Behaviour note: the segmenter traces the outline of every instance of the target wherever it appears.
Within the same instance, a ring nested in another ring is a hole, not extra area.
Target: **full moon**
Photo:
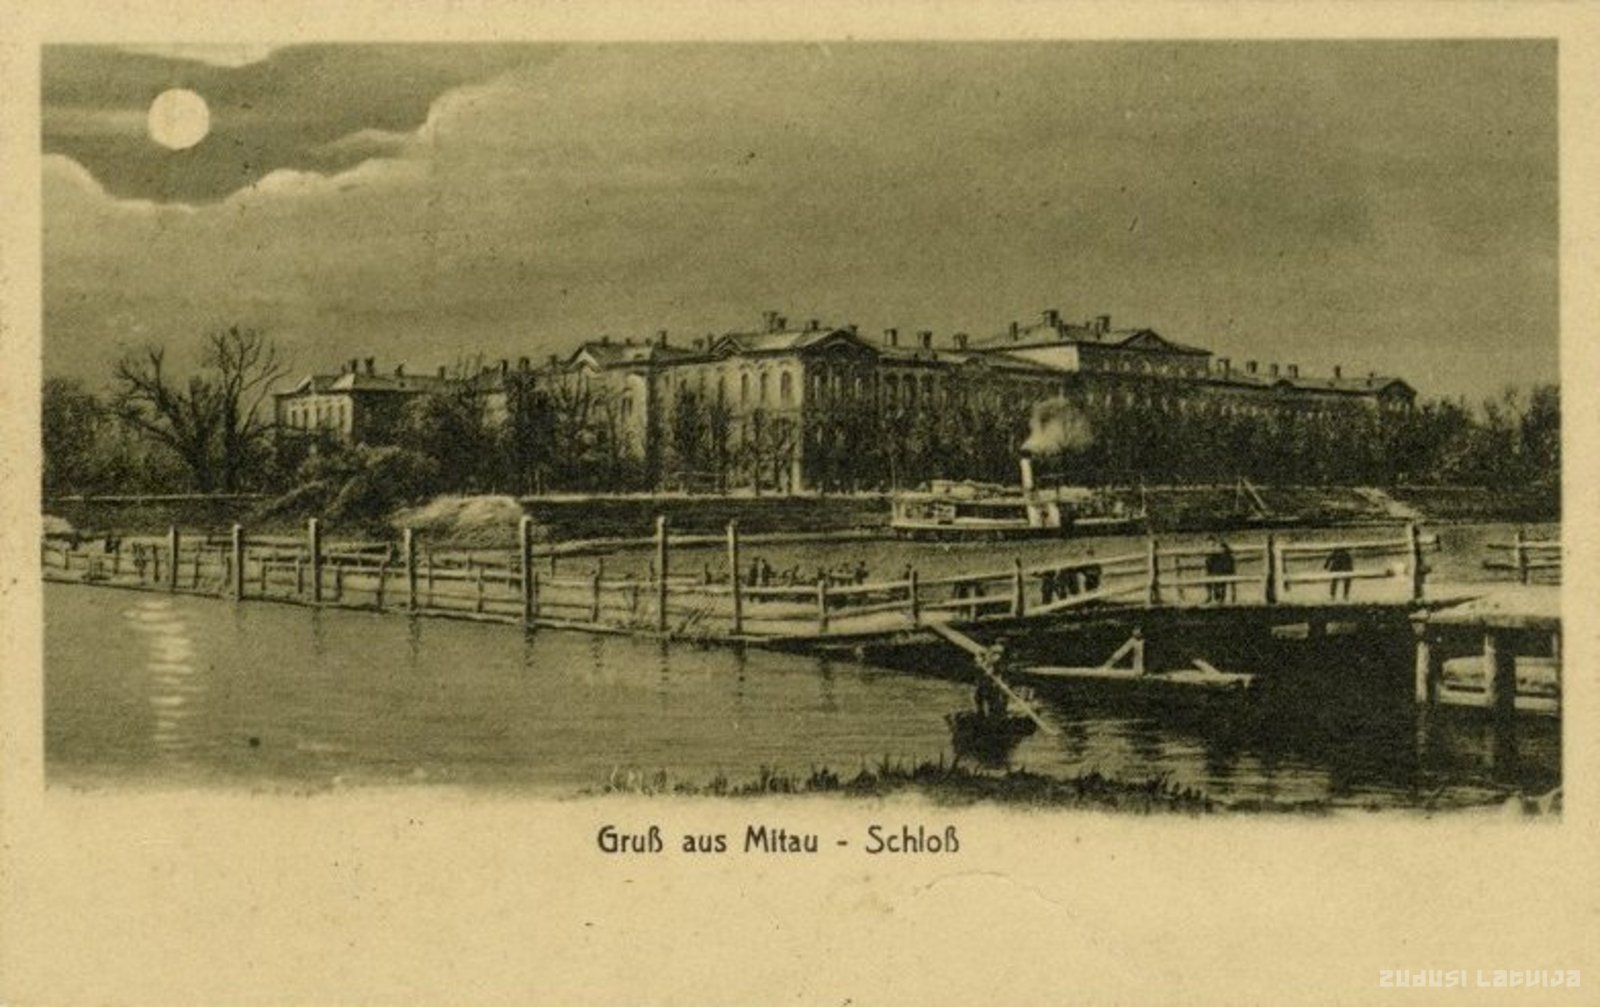
[[[172,150],[181,150],[195,146],[205,138],[210,128],[210,115],[208,105],[200,95],[188,89],[170,89],[157,96],[151,104],[148,115],[148,132],[153,141]]]

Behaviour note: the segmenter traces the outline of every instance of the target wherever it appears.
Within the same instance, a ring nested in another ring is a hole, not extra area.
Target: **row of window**
[[[349,414],[349,405],[340,402],[292,405],[287,410],[287,425],[299,429],[308,429],[330,427],[343,429]]]

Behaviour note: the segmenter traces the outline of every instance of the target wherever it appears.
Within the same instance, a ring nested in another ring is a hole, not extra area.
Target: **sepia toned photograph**
[[[1557,301],[1556,45],[1533,41],[646,45],[47,46],[42,50],[44,751],[50,785],[327,788],[442,783],[540,794],[921,794],[938,800],[1191,813],[1561,809],[1561,481]]]
[[[1586,1003],[1596,973],[1595,682],[1593,485],[1595,276],[1599,16],[1558,3],[739,4],[237,3],[224,8],[133,0],[114,9],[21,3],[0,53],[0,337],[7,347],[0,470],[0,1000],[7,1004],[990,1004]]]

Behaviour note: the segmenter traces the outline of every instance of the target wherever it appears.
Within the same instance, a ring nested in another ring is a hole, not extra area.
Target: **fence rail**
[[[426,547],[406,528],[399,542],[324,543],[320,520],[311,519],[304,538],[249,536],[237,524],[227,536],[186,535],[174,527],[162,541],[84,543],[45,538],[41,552],[45,577],[113,586],[419,613],[468,614],[530,625],[543,623],[731,638],[757,638],[879,632],[950,619],[980,620],[1054,614],[1089,605],[1275,604],[1316,597],[1325,586],[1329,600],[1348,600],[1355,583],[1368,584],[1359,600],[1398,603],[1421,600],[1426,570],[1422,551],[1438,542],[1408,525],[1404,536],[1370,541],[1284,542],[1269,534],[1264,542],[1167,548],[1152,536],[1139,551],[1026,565],[1018,555],[1004,568],[925,578],[910,566],[899,579],[876,581],[821,577],[814,582],[772,584],[741,574],[738,523],[730,522],[725,536],[728,571],[717,577],[707,565],[700,574],[674,573],[665,519],[657,519],[654,560],[647,577],[607,577],[602,558],[587,575],[542,573],[533,563],[531,520],[523,518],[516,549],[501,557]],[[1559,545],[1519,539],[1514,548],[1522,572],[1559,565]]]
[[[1563,546],[1559,541],[1541,540],[1529,540],[1519,529],[1512,542],[1490,542],[1486,546],[1497,553],[1509,552],[1510,556],[1506,558],[1492,556],[1484,561],[1483,565],[1487,569],[1516,572],[1519,582],[1525,584],[1532,583],[1536,576],[1560,581],[1563,563]]]

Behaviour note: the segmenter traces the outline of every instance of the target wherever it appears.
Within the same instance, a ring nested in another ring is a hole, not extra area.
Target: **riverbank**
[[[1547,522],[1559,520],[1559,494],[1550,488],[1500,492],[1479,487],[1314,487],[1164,486],[1107,490],[1130,511],[1147,513],[1151,531],[1174,532],[1360,525],[1414,520],[1434,524],[1465,522]],[[735,518],[746,535],[767,535],[798,541],[844,536],[868,537],[889,534],[889,494],[868,494],[783,496],[655,494],[541,496],[518,500],[523,511],[535,519],[539,541],[592,552],[596,542],[614,544],[648,535],[658,514],[678,535],[719,535]],[[53,498],[45,502],[45,512],[88,534],[161,535],[172,525],[223,535],[233,523],[244,524],[257,534],[294,535],[304,533],[304,514],[264,514],[265,497],[141,496]],[[516,521],[507,520],[474,536],[490,547],[510,547],[516,540]],[[372,535],[372,528],[328,528],[331,534],[344,537]]]

